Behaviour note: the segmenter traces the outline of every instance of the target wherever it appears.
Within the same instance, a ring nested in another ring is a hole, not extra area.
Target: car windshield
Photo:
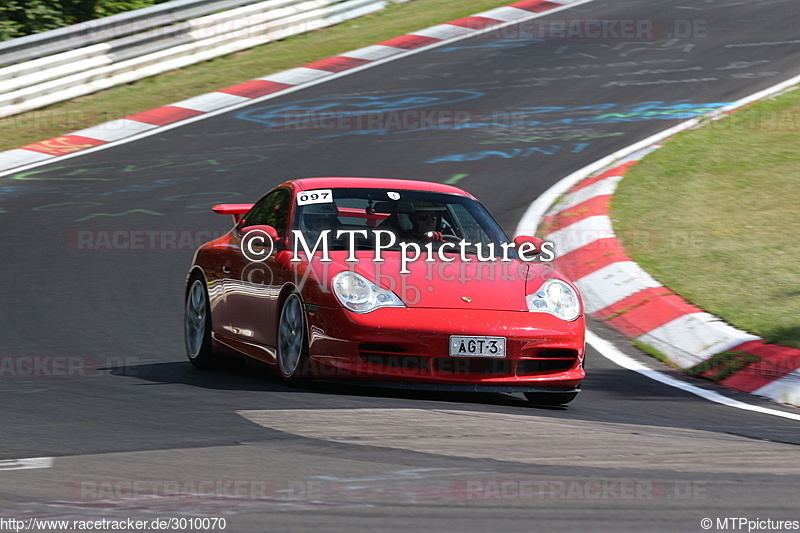
[[[401,249],[402,242],[414,242],[424,245],[430,241],[436,249],[446,242],[460,244],[463,240],[465,254],[488,253],[498,257],[501,253],[501,244],[509,242],[503,230],[480,203],[470,198],[454,194],[409,190],[349,188],[307,190],[298,193],[293,228],[301,231],[309,247],[313,247],[324,230],[331,230],[328,235],[329,250],[349,249],[350,241],[346,234],[336,239],[338,230],[359,230],[363,233],[355,239],[356,248],[367,249],[374,247],[378,237],[384,249]],[[448,247],[443,253],[457,253],[461,248]],[[386,232],[377,237],[378,229]]]

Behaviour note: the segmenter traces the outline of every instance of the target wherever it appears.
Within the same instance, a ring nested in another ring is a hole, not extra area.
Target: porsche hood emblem
[[[465,302],[470,303],[472,300],[472,298],[467,296],[462,296],[461,299]]]

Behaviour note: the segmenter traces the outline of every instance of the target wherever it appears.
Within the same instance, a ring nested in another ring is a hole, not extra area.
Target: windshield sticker
[[[310,204],[333,203],[333,195],[331,189],[319,189],[321,190],[303,191],[297,195],[297,205],[301,206]]]

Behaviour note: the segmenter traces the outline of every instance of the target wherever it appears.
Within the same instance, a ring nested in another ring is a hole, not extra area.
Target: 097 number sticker
[[[329,203],[333,202],[333,195],[331,189],[319,189],[321,190],[303,191],[297,195],[297,205],[301,206],[310,204]]]

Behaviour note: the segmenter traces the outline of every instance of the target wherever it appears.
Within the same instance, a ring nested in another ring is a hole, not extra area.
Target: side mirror
[[[520,258],[524,261],[531,261],[535,259],[532,256],[541,252],[544,242],[542,239],[532,236],[520,235],[512,239],[515,245]]]
[[[257,231],[261,233],[265,234],[274,242],[272,243],[277,243],[279,239],[279,235],[277,231],[274,227],[267,225],[252,225],[248,226],[243,226],[239,228],[239,232],[243,235],[248,233],[252,231]]]

